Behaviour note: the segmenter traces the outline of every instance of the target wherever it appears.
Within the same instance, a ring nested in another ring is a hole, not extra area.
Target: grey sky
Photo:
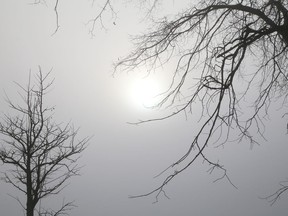
[[[132,47],[128,36],[144,31],[143,27],[148,23],[141,22],[141,12],[133,5],[117,3],[118,18],[115,25],[107,21],[108,31],[97,29],[95,36],[92,40],[85,24],[94,13],[89,1],[63,1],[59,7],[60,21],[60,30],[52,37],[55,26],[55,17],[51,5],[41,5],[37,6],[29,5],[29,1],[14,1],[2,0],[0,10],[0,74],[1,97],[0,108],[1,112],[9,111],[4,100],[4,90],[13,99],[19,99],[14,81],[25,85],[28,80],[29,70],[36,74],[40,64],[44,73],[53,68],[52,76],[56,79],[52,90],[46,99],[47,104],[56,106],[54,119],[59,122],[67,122],[71,120],[76,127],[81,127],[79,136],[94,136],[80,161],[84,166],[81,177],[71,178],[71,184],[58,196],[47,200],[47,205],[53,207],[61,204],[63,198],[76,201],[78,207],[71,211],[71,216],[86,215],[119,216],[189,216],[244,216],[282,216],[287,215],[288,209],[287,203],[288,194],[272,206],[264,200],[258,198],[273,193],[278,187],[278,182],[288,178],[287,167],[287,149],[286,120],[281,118],[282,113],[275,111],[267,125],[267,143],[263,140],[260,146],[255,146],[251,151],[249,143],[229,143],[223,148],[211,148],[209,154],[212,158],[219,159],[227,168],[232,181],[237,185],[238,189],[233,188],[226,180],[213,183],[220,173],[209,175],[206,171],[210,168],[200,161],[177,178],[166,188],[170,200],[162,196],[157,204],[153,204],[154,196],[138,199],[128,199],[128,196],[147,192],[160,184],[165,177],[152,178],[180,157],[188,147],[193,136],[193,131],[197,126],[190,116],[187,121],[183,115],[164,121],[135,126],[125,123],[162,115],[162,112],[148,110],[134,104],[130,95],[133,83],[145,75],[120,73],[112,78],[112,62],[129,52]],[[22,211],[18,203],[8,195],[22,196],[5,182],[0,182],[0,216],[22,215]],[[163,90],[169,83],[164,70],[152,75],[157,81],[165,79],[160,84]],[[166,13],[173,12],[172,8],[185,5],[171,1]],[[45,199],[42,205],[46,205]]]

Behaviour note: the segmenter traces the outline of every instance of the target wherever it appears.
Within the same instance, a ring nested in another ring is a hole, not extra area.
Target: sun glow
[[[155,105],[159,102],[159,97],[157,97],[161,92],[161,90],[159,82],[157,82],[157,80],[147,77],[148,78],[137,79],[133,80],[132,84],[129,91],[130,97],[133,104],[138,107],[146,108],[151,107]]]

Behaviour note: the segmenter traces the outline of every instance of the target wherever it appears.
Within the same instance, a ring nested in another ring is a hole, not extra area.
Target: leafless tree
[[[268,114],[270,104],[281,98],[284,109],[287,96],[288,64],[287,48],[288,44],[288,2],[284,0],[200,0],[197,5],[188,7],[186,11],[180,12],[177,17],[169,18],[165,17],[153,23],[152,30],[134,38],[136,49],[116,64],[116,70],[132,70],[138,67],[146,67],[150,70],[167,65],[174,68],[174,75],[170,86],[156,107],[170,106],[175,110],[162,118],[141,121],[135,124],[151,121],[163,120],[183,113],[190,112],[201,116],[199,129],[185,154],[165,170],[164,174],[170,170],[162,184],[150,192],[136,197],[146,196],[156,193],[156,199],[161,194],[168,183],[198,160],[203,160],[210,165],[210,171],[219,170],[224,173],[219,179],[225,178],[232,184],[223,165],[217,161],[213,161],[205,155],[208,145],[224,146],[227,142],[248,139],[252,145],[259,142],[256,135],[264,136],[265,123],[263,120]],[[287,189],[287,185],[273,195],[277,198]],[[195,107],[200,104],[202,108],[199,114]],[[245,68],[246,64],[251,64],[249,69]],[[238,134],[235,139],[235,130],[238,130]]]
[[[8,103],[14,115],[5,114],[0,123],[0,132],[2,139],[0,149],[0,160],[7,168],[4,173],[3,180],[16,188],[26,195],[26,204],[17,197],[16,198],[25,210],[27,216],[33,216],[36,212],[40,215],[47,215],[54,216],[63,215],[74,206],[73,202],[64,202],[59,210],[54,211],[50,210],[44,210],[38,202],[51,195],[57,195],[67,184],[67,180],[74,176],[79,175],[80,168],[77,162],[81,154],[86,147],[89,138],[78,140],[76,137],[78,130],[76,130],[69,124],[64,125],[55,123],[52,119],[54,107],[45,107],[44,98],[53,82],[48,80],[49,72],[47,75],[43,75],[39,67],[39,73],[36,77],[36,82],[32,85],[30,76],[27,87],[19,86],[22,91],[21,97],[24,103],[22,104],[15,104],[7,97]],[[40,207],[36,210],[37,204]]]
[[[176,176],[185,170],[197,160],[202,159],[211,165],[211,172],[217,169],[223,170],[223,176],[219,179],[226,178],[231,182],[223,165],[208,158],[204,153],[209,143],[221,146],[230,141],[232,136],[235,137],[235,130],[238,129],[238,137],[232,141],[248,139],[252,145],[257,143],[256,133],[264,138],[265,124],[263,120],[268,114],[270,104],[281,98],[285,109],[287,94],[287,76],[288,12],[288,3],[284,0],[199,0],[197,4],[188,6],[186,11],[179,12],[178,16],[173,18],[164,17],[152,24],[152,31],[146,33],[135,38],[136,49],[116,64],[116,69],[132,70],[138,67],[145,66],[151,70],[168,64],[174,66],[174,75],[170,86],[163,98],[156,107],[167,105],[175,108],[171,114],[161,118],[141,121],[135,124],[151,121],[163,120],[179,114],[188,112],[195,113],[197,104],[202,104],[200,128],[185,154],[167,169],[172,168],[172,172],[157,189],[140,196],[146,196],[154,193],[158,195],[162,193],[165,186]],[[115,19],[117,15],[113,7],[113,0],[92,1],[94,5],[95,1],[100,4],[100,10],[89,22],[91,35],[94,35],[95,28],[98,23],[104,28],[103,16],[108,13]],[[161,0],[136,0],[139,4],[151,2],[151,6],[147,13],[148,17]],[[285,184],[272,196],[266,197],[275,201],[287,190]],[[58,0],[54,0],[54,9],[57,19],[56,32],[58,29]],[[248,70],[244,67],[248,64],[252,65]],[[42,2],[46,0],[38,0],[34,3]]]

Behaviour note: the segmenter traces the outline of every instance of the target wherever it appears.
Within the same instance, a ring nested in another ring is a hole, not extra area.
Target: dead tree
[[[169,115],[155,119],[141,121],[135,124],[151,121],[163,120],[188,111],[201,117],[200,126],[186,153],[167,169],[166,173],[170,170],[162,184],[154,190],[140,196],[145,196],[156,193],[156,197],[163,192],[168,183],[198,160],[204,160],[211,168],[211,172],[218,169],[224,173],[220,179],[225,178],[229,180],[226,169],[217,161],[213,161],[205,155],[208,145],[223,145],[232,140],[237,141],[248,139],[252,145],[257,143],[256,135],[264,136],[265,122],[261,119],[268,114],[270,104],[281,98],[285,104],[287,99],[288,63],[287,49],[288,43],[288,2],[283,0],[200,0],[196,6],[191,6],[177,16],[169,19],[165,17],[153,23],[152,30],[134,38],[136,48],[131,54],[119,61],[116,65],[116,70],[132,70],[138,67],[146,67],[150,70],[169,64],[169,68],[174,67],[174,75],[170,87],[156,106],[161,108],[163,105],[175,107],[174,111]],[[199,112],[194,108],[200,104],[203,109]],[[248,70],[244,67],[248,64],[254,65]],[[275,194],[277,197],[281,195],[283,190]],[[235,139],[235,130],[239,131]],[[231,135],[233,127],[233,138]]]
[[[16,198],[25,210],[27,216],[34,216],[35,212],[39,215],[47,215],[56,216],[61,215],[73,207],[73,202],[63,203],[59,210],[52,211],[44,210],[41,205],[36,211],[36,207],[40,200],[49,196],[58,194],[67,185],[67,180],[74,176],[79,175],[80,168],[77,162],[78,158],[85,148],[89,139],[86,138],[79,140],[76,137],[78,130],[76,130],[69,124],[64,125],[55,123],[52,118],[54,108],[45,106],[44,98],[53,82],[48,82],[48,75],[43,75],[40,67],[35,84],[32,84],[30,77],[27,87],[19,86],[22,91],[21,97],[23,100],[23,104],[15,104],[8,97],[7,101],[14,115],[5,114],[0,123],[0,132],[2,139],[0,149],[0,160],[7,168],[4,173],[4,181],[10,184],[26,195],[26,202]]]

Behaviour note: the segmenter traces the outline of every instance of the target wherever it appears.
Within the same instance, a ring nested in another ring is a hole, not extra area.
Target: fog
[[[141,103],[134,101],[134,83],[144,79],[152,79],[159,85],[155,90],[155,95],[168,88],[171,74],[160,69],[146,78],[145,69],[127,73],[120,71],[113,75],[113,64],[118,58],[128,54],[133,47],[129,36],[144,32],[149,23],[135,3],[116,3],[117,17],[115,21],[108,16],[105,22],[106,30],[97,25],[93,38],[89,33],[87,22],[95,13],[96,6],[92,7],[90,1],[60,1],[59,10],[59,21],[60,27],[57,33],[52,35],[55,29],[55,16],[52,3],[32,5],[27,1],[1,1],[0,14],[0,24],[1,28],[0,43],[1,102],[0,107],[1,114],[9,112],[9,108],[5,101],[5,93],[16,103],[21,103],[16,82],[24,85],[28,83],[29,73],[36,74],[40,65],[43,73],[51,71],[51,79],[55,78],[53,86],[45,99],[45,104],[55,106],[54,120],[58,122],[72,122],[75,127],[80,127],[79,137],[93,136],[79,162],[83,166],[80,176],[70,179],[69,184],[60,194],[43,200],[41,205],[53,208],[59,207],[63,200],[75,200],[77,207],[70,212],[70,216],[89,215],[111,216],[115,215],[136,216],[192,216],[241,216],[245,215],[250,216],[281,216],[287,215],[288,208],[287,204],[288,194],[271,206],[267,200],[260,198],[270,195],[279,188],[279,182],[287,179],[287,150],[286,119],[280,117],[284,114],[278,111],[276,106],[271,108],[270,120],[266,122],[266,140],[261,140],[261,145],[255,145],[252,149],[248,142],[229,143],[223,148],[209,148],[208,155],[224,164],[231,179],[238,189],[236,189],[225,179],[214,182],[221,174],[216,172],[210,175],[207,171],[210,167],[199,161],[176,178],[166,188],[166,192],[169,197],[161,196],[156,204],[154,195],[130,200],[129,196],[146,193],[159,186],[165,178],[165,174],[154,178],[158,174],[182,156],[188,148],[198,126],[195,116],[180,115],[163,121],[148,122],[137,126],[129,123],[165,115],[170,109],[152,110],[144,107]],[[11,186],[0,181],[0,216],[24,215],[23,209],[10,195],[23,199],[23,195]],[[185,1],[183,4],[170,1],[167,11],[185,7]]]

